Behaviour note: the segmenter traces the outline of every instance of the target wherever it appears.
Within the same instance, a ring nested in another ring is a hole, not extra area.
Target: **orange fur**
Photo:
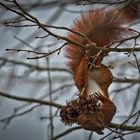
[[[127,27],[124,27],[124,24],[128,23],[140,18],[140,1],[138,0],[134,0],[129,4],[123,7],[122,10],[115,9],[109,10],[99,9],[92,11],[87,12],[89,13],[83,14],[79,20],[75,21],[74,26],[72,30],[79,32],[83,34],[92,42],[96,43],[96,45],[100,47],[104,47],[115,41],[120,40],[127,37],[125,36],[127,36],[132,34],[132,30],[131,32]],[[73,72],[75,73],[81,60],[84,56],[84,49],[73,45],[69,45],[66,49],[66,56],[69,60],[68,65]],[[75,34],[71,33],[68,36],[68,38],[80,44],[85,45],[89,42],[88,41],[87,39]],[[94,49],[90,49],[89,51],[89,55],[92,56],[97,55],[98,51]],[[98,60],[102,61],[102,60],[106,54],[104,53]]]
[[[73,30],[81,33],[88,37],[92,42],[96,43],[97,46],[102,47],[111,43],[114,41],[119,40],[125,37],[130,31],[126,28],[122,27],[122,26],[121,22],[119,18],[117,18],[118,13],[116,11],[108,10],[110,11],[105,11],[101,9],[100,9],[93,11],[89,11],[87,14],[83,15],[82,16],[80,20],[76,21],[73,28],[71,29]],[[84,56],[84,49],[73,45],[69,45],[66,50],[67,56],[69,58],[69,62],[68,64],[71,70],[75,73],[76,70],[81,60]],[[77,42],[80,44],[86,45],[88,42],[88,40],[81,37],[75,34],[69,34],[68,38]],[[99,52],[94,50],[95,49],[90,49],[90,51],[89,55],[91,55],[93,56]]]

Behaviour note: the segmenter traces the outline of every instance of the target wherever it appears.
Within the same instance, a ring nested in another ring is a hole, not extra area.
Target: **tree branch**
[[[140,126],[134,126],[124,125],[112,123],[110,123],[109,126],[110,128],[121,129],[127,131],[131,131],[140,132]],[[73,131],[78,130],[83,128],[79,126],[77,126],[66,130],[63,132],[59,134],[52,138],[54,139],[51,140],[55,140],[66,135],[67,134],[71,133]]]
[[[71,73],[69,70],[62,68],[57,68],[59,67],[53,68],[48,68],[35,65],[31,64],[16,60],[12,60],[2,57],[0,57],[0,60],[4,61],[18,65],[22,65],[30,68],[38,71],[49,71],[47,70],[52,71],[59,71]]]
[[[115,76],[113,80],[114,82],[123,83],[140,83],[140,79],[133,79],[123,78],[125,79],[121,78],[117,78]]]
[[[43,100],[33,98],[21,97],[13,95],[8,94],[1,91],[0,92],[0,96],[7,97],[5,98],[13,99],[19,101],[27,102],[32,103],[37,103],[43,105],[53,106],[54,107],[59,108],[64,107],[62,105],[52,102],[50,102]]]

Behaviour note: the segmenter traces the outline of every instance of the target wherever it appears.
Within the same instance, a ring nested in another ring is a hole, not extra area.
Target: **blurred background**
[[[27,99],[33,98],[42,101],[47,101],[50,103],[57,103],[58,105],[65,105],[66,102],[76,98],[79,93],[74,84],[71,73],[66,66],[67,60],[65,57],[65,47],[61,48],[65,43],[65,41],[55,37],[36,26],[33,22],[25,20],[24,17],[25,13],[21,15],[9,9],[20,11],[16,4],[11,0],[1,0],[0,13],[0,93],[11,95],[15,97],[24,97]],[[4,97],[0,94],[0,140],[32,140],[30,139],[39,140],[37,139],[44,140],[53,139],[51,138],[52,130],[54,139],[67,140],[75,139],[86,140],[102,139],[109,140],[114,139],[129,140],[140,139],[140,134],[135,131],[128,131],[110,128],[106,128],[104,131],[104,135],[99,136],[99,135],[83,129],[79,129],[77,125],[71,126],[67,126],[61,122],[59,115],[59,106],[58,107],[54,105],[50,106],[39,103],[34,103],[24,102],[17,99],[12,99]],[[112,122],[115,123],[128,125],[134,127],[140,125],[140,121],[139,117],[140,113],[139,107],[140,93],[140,53],[138,52],[125,53],[111,52],[104,60],[104,64],[110,67],[114,77],[114,80],[109,89],[110,97],[117,107],[117,112]],[[105,1],[94,1],[54,0],[17,0],[18,4],[28,13],[39,20],[39,21],[45,25],[48,30],[57,35],[66,36],[70,32],[66,29],[72,27],[75,20],[79,18],[80,14],[89,11],[87,10],[101,7],[106,8],[110,8],[114,6],[120,6],[117,0],[113,4],[111,0]],[[138,37],[137,39],[131,40],[120,46],[121,47],[132,47],[135,42],[136,47],[140,47],[139,43],[140,39]],[[140,32],[140,22],[138,21],[130,26],[130,28]],[[55,52],[45,58],[45,54],[55,51]],[[4,49],[12,49],[8,51]]]

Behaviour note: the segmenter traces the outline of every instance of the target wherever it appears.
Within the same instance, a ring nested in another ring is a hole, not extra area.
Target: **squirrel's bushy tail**
[[[138,0],[134,0],[136,1],[129,2],[131,3],[125,6],[120,10],[116,9],[104,10],[106,9],[99,9],[92,11],[87,12],[89,13],[83,14],[82,14],[81,18],[74,23],[74,27],[71,29],[80,33],[81,33],[87,37],[88,38],[84,38],[76,34],[70,33],[68,36],[68,38],[80,44],[85,45],[89,43],[88,40],[89,40],[94,43],[96,43],[96,45],[100,47],[104,47],[115,41],[121,40],[129,35],[131,35],[133,32],[126,27],[125,24],[128,24],[135,20],[140,18],[140,1]],[[69,60],[68,65],[72,71],[73,72],[75,73],[81,60],[84,56],[84,48],[81,48],[77,46],[72,45],[68,45],[66,49],[66,56]],[[89,50],[89,57],[92,56],[96,55],[99,51],[98,51],[93,48]],[[97,60],[101,62],[103,58],[103,57],[107,54],[103,53],[102,54]]]

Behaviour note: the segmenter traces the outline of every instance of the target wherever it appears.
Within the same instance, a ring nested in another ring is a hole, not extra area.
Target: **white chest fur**
[[[92,94],[100,92],[101,95],[104,96],[105,96],[104,92],[103,91],[99,85],[98,85],[94,79],[90,78],[88,80],[87,92],[88,94]]]

